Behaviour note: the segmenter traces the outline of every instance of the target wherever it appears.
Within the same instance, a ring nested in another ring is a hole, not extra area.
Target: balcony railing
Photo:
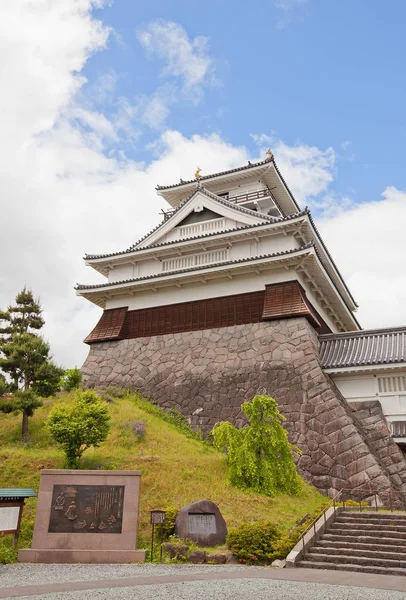
[[[179,239],[199,236],[223,230],[226,228],[226,219],[222,218],[220,219],[215,219],[203,222],[199,222],[187,225],[182,226],[178,228],[178,235]]]
[[[237,204],[245,202],[254,201],[263,198],[268,197],[272,197],[271,191],[267,189],[263,189],[243,194],[234,196],[230,196],[227,198],[229,202],[237,203]]]
[[[399,437],[406,438],[406,421],[392,421],[390,424],[392,436],[395,437]]]

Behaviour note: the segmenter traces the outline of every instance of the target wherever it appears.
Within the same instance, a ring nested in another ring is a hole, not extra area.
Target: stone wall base
[[[41,563],[59,563],[108,564],[113,564],[143,562],[145,561],[146,550],[69,550],[51,549],[21,549],[18,553],[18,562]]]
[[[217,421],[228,420],[240,427],[246,421],[241,410],[242,402],[250,400],[257,394],[265,393],[275,397],[285,418],[290,441],[301,449],[302,456],[297,458],[298,470],[322,492],[333,494],[344,488],[371,486],[375,489],[406,488],[406,461],[390,436],[385,433],[377,444],[372,431],[364,426],[362,418],[358,418],[329,377],[322,371],[319,360],[317,334],[305,318],[292,318],[230,327],[92,344],[88,357],[82,369],[89,387],[112,385],[136,389],[163,407],[177,409],[190,419],[192,426],[208,432]],[[388,451],[383,457],[383,447]]]

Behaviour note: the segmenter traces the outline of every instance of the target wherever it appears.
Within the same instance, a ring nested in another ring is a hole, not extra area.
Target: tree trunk
[[[22,438],[25,439],[28,437],[28,414],[25,412],[23,412],[22,427]]]

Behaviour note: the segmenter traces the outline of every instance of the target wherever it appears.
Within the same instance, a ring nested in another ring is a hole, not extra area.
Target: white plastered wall
[[[406,420],[406,389],[402,390],[403,386],[398,384],[391,386],[397,391],[382,391],[383,386],[379,381],[396,378],[396,383],[406,376],[406,370],[383,370],[378,368],[365,373],[358,373],[354,372],[342,374],[330,374],[333,380],[345,398],[350,402],[358,402],[374,400],[379,400],[381,404],[383,412],[388,421]]]

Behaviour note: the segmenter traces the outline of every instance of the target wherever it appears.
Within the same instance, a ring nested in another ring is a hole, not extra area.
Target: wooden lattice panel
[[[306,298],[306,293],[300,285],[297,280],[286,282],[266,286],[262,319],[269,320],[305,316],[316,328],[320,328],[322,324],[315,311]]]
[[[84,341],[87,343],[91,343],[104,341],[124,339],[123,328],[128,308],[127,306],[122,308],[112,309],[105,310],[96,326]]]
[[[144,337],[189,331],[217,328],[256,322],[261,320],[263,305],[264,291],[195,301],[144,309],[129,311],[127,315],[125,330],[125,337],[131,338]]]

